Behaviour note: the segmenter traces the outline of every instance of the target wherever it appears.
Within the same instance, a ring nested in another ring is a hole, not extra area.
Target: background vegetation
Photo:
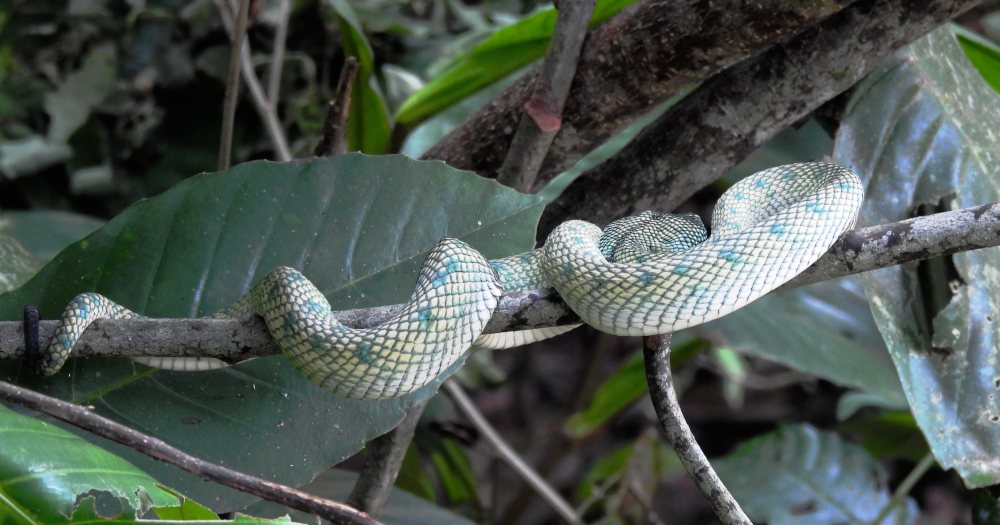
[[[544,171],[535,196],[522,195],[467,172],[397,156],[350,155],[285,164],[247,162],[280,158],[266,118],[274,118],[293,159],[311,158],[345,58],[360,62],[349,114],[348,148],[372,155],[448,156],[471,130],[445,135],[512,86],[545,53],[557,16],[552,6],[528,0],[254,0],[248,34],[251,60],[272,111],[243,91],[236,114],[233,170],[195,177],[216,167],[230,49],[224,0],[71,0],[0,2],[0,283],[2,320],[15,320],[29,301],[52,319],[75,293],[94,289],[150,316],[187,317],[211,313],[239,296],[253,276],[282,263],[301,267],[340,310],[405,301],[425,251],[441,236],[463,237],[491,258],[531,249],[539,218],[587,215],[567,204],[609,193],[595,181],[603,168],[633,203],[645,196],[622,163],[648,161],[624,149],[657,140],[658,124],[708,134],[698,122],[668,119],[714,87],[710,76],[694,79],[616,121],[618,135],[578,162],[565,140]],[[722,477],[755,523],[985,523],[998,517],[989,487],[1000,483],[995,312],[998,249],[989,249],[774,294],[731,316],[675,335],[673,365],[685,415]],[[559,520],[445,396],[433,396],[438,384],[396,400],[366,404],[337,398],[307,383],[281,358],[271,357],[215,373],[190,374],[155,371],[120,358],[74,360],[60,376],[41,381],[16,359],[0,360],[0,378],[84,405],[213,462],[343,501],[366,457],[363,443],[392,429],[412,406],[429,399],[382,519],[385,523],[546,523]],[[709,217],[714,200],[737,179],[767,166],[826,158],[855,168],[869,184],[864,225],[1000,201],[994,167],[1000,84],[1000,19],[987,4],[893,55],[866,55],[862,37],[857,67],[832,75],[848,92],[811,92],[811,107],[769,109],[795,116],[794,124],[739,130],[743,143],[698,142],[699,156],[724,155],[729,163],[712,184],[695,185],[677,209]],[[553,340],[502,352],[474,354],[456,375],[489,420],[520,455],[549,481],[588,523],[702,523],[716,519],[665,443],[648,399],[639,339],[612,337],[584,327]],[[11,405],[1,409],[0,516],[11,523],[83,521],[111,516],[195,519],[236,511],[263,518],[281,517],[290,510],[196,478],[117,445]],[[778,20],[792,28],[772,35],[774,48],[803,36],[849,9],[815,2],[815,21]],[[712,43],[720,76],[753,59]],[[630,10],[628,0],[600,0],[590,27]],[[465,155],[463,168],[495,176],[490,152]],[[694,2],[683,8],[709,19],[735,6]],[[852,5],[872,20],[890,16],[880,1]],[[891,16],[920,18],[925,6],[906,3]],[[485,152],[514,133],[501,127]],[[272,66],[284,24],[284,59]],[[678,57],[697,45],[676,45]],[[316,520],[292,511],[296,523]],[[98,470],[105,480],[78,474]]]

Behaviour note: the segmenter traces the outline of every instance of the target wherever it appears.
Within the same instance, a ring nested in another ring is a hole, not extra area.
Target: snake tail
[[[52,376],[60,370],[70,355],[73,347],[79,338],[93,321],[104,318],[123,319],[141,318],[142,316],[96,293],[84,293],[76,296],[66,306],[58,324],[54,335],[46,351],[40,357],[35,366],[37,374],[44,377]]]

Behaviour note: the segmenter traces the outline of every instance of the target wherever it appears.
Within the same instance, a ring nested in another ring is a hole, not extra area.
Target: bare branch
[[[561,125],[563,110],[572,80],[575,74],[583,41],[597,0],[562,0],[557,3],[558,15],[552,38],[531,98],[526,105],[516,133],[497,178],[499,183],[525,193],[529,192],[553,140]]]
[[[273,108],[267,98],[254,70],[250,48],[246,41],[240,50],[240,58],[239,62],[243,77],[246,82],[254,105],[263,124],[275,151],[275,155],[279,161],[286,162],[292,160],[291,154],[284,131]],[[231,34],[234,21],[226,0],[215,0],[225,27]]]
[[[844,234],[818,262],[780,289],[786,289],[834,278],[920,260],[1000,245],[1000,202],[850,231]],[[155,356],[214,357],[230,363],[256,357],[281,354],[280,350],[270,337],[262,320],[255,317],[242,320],[214,319],[161,319],[99,320],[85,332],[74,349],[74,357],[113,356]],[[569,324],[580,320],[553,289],[516,292],[504,295],[485,329],[487,333]],[[367,328],[381,324],[400,311],[404,305],[393,305],[367,309],[333,312],[338,320],[348,327]],[[21,322],[0,322],[0,359],[22,358],[24,354],[23,327]],[[55,330],[56,321],[42,321],[40,325],[40,339],[48,342]]]
[[[315,157],[327,157],[346,153],[348,148],[346,137],[352,89],[359,70],[358,62],[356,57],[347,57],[342,68],[334,96],[329,103],[325,117],[320,140],[314,151]]]
[[[579,176],[544,213],[538,230],[541,238],[564,220],[579,218],[603,225],[619,217],[651,209],[668,212],[709,183],[722,176],[764,142],[849,87],[897,49],[913,41],[979,1],[932,0],[918,3],[911,0],[863,0],[787,41],[712,78],[668,110],[612,158]]]
[[[751,521],[719,478],[695,439],[681,411],[673,385],[670,361],[670,351],[671,333],[647,337],[643,349],[645,367],[650,396],[657,416],[671,446],[698,488],[707,499],[715,512],[724,525],[752,525]]]
[[[314,496],[298,490],[241,473],[200,459],[170,445],[157,438],[139,432],[89,411],[83,407],[4,382],[0,382],[0,398],[59,419],[97,435],[124,445],[197,476],[326,519],[337,525],[381,525],[375,519],[346,505]]]
[[[233,29],[229,29],[232,48],[227,79],[227,84],[223,107],[223,118],[217,166],[219,171],[227,170],[230,166],[234,121],[239,90],[240,70],[238,64],[241,50],[244,44],[250,0],[241,0],[237,11],[238,15]]]
[[[565,500],[506,443],[496,430],[487,420],[457,382],[453,379],[448,379],[441,385],[444,391],[455,404],[458,409],[490,444],[494,449],[498,457],[514,470],[519,475],[555,510],[563,520],[571,525],[583,525],[582,521],[576,514],[573,508]]]
[[[739,61],[758,53],[841,10],[854,0],[805,2],[720,0],[694,2],[669,0],[640,0],[589,33],[585,42],[565,110],[561,128],[538,175],[537,188],[645,114],[654,107]],[[524,107],[533,93],[533,85],[539,70],[535,68],[478,111],[426,153],[422,158],[442,160],[455,167],[492,177],[502,163]],[[915,15],[912,8],[897,14],[902,17]]]
[[[355,486],[345,503],[377,519],[387,503],[408,448],[427,403],[426,401],[410,407],[401,423],[391,431],[368,442],[367,446],[368,454]]]
[[[269,67],[269,72],[267,96],[272,110],[276,112],[278,107],[282,72],[283,67],[288,26],[291,8],[291,0],[279,0],[279,22],[276,31],[273,50]]]

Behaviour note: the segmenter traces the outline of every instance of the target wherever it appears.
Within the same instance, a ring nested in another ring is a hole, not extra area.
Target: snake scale
[[[346,328],[336,320],[325,297],[297,269],[276,267],[233,305],[209,317],[217,318],[261,315],[281,349],[304,375],[323,388],[351,398],[376,399],[403,395],[430,383],[471,347],[502,348],[539,340],[572,329],[577,325],[495,334],[481,334],[503,292],[554,287],[584,322],[610,334],[638,336],[669,332],[716,319],[763,296],[810,266],[846,231],[853,227],[863,198],[863,187],[855,173],[832,164],[806,163],[771,168],[745,178],[724,193],[713,212],[711,237],[695,215],[667,215],[650,212],[616,221],[603,230],[585,221],[567,221],[553,230],[542,249],[490,262],[463,241],[444,238],[432,249],[419,272],[414,293],[403,311],[378,327],[363,329]],[[42,376],[55,374],[69,356],[75,342],[93,320],[106,317],[129,318],[141,316],[95,293],[84,293],[68,304],[52,341],[35,367]],[[152,366],[189,369],[215,368],[214,360],[182,361],[177,358],[146,358],[140,361]]]

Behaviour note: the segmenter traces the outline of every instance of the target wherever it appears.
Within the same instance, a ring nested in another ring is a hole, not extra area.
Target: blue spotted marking
[[[675,267],[674,266],[673,273],[680,275],[683,275],[690,271],[690,267],[685,265],[679,265]]]
[[[439,288],[447,284],[448,279],[451,272],[453,271],[450,267],[452,263],[449,263],[447,270],[439,271],[433,278],[431,283],[433,288]]]
[[[731,196],[733,199],[740,200],[745,200],[745,196],[743,192],[742,191],[738,191],[733,193],[732,192]]]
[[[764,187],[768,184],[766,180],[762,178],[758,178],[760,179],[755,180],[752,185],[753,188],[760,188]]]
[[[784,235],[788,233],[787,229],[783,225],[779,224],[774,224],[770,229],[770,233],[778,235]]]
[[[361,361],[368,364],[373,364],[375,357],[372,353],[372,346],[369,342],[362,341],[356,345],[353,354]]]
[[[808,203],[805,207],[807,211],[815,213],[826,213],[828,210],[820,205],[819,203]]]
[[[723,248],[719,253],[719,257],[722,259],[730,262],[734,265],[741,264],[745,263],[745,259],[742,256],[736,249],[732,248]]]

